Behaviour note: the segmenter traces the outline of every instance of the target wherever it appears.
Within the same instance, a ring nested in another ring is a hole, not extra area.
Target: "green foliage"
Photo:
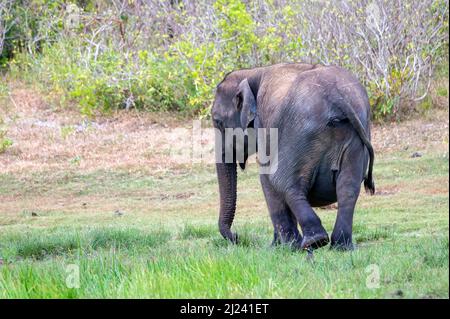
[[[146,51],[140,51],[134,56],[124,56],[112,48],[106,50],[93,59],[77,52],[77,43],[60,42],[43,48],[43,54],[34,59],[30,59],[28,55],[21,55],[11,65],[11,72],[16,75],[27,70],[31,73],[31,81],[39,83],[42,88],[49,91],[58,98],[61,106],[65,106],[71,101],[76,102],[82,114],[93,116],[97,111],[106,112],[115,109],[127,109],[133,107],[155,111],[166,111],[175,110],[182,111],[187,101],[185,94],[184,83],[180,81],[182,75],[176,61],[167,60],[150,54]],[[129,63],[130,59],[137,62]],[[87,66],[82,62],[86,62]]]
[[[4,6],[4,13],[0,12],[0,19],[2,19],[0,26],[0,31],[5,30],[3,46],[0,46],[0,67],[5,67],[8,61],[14,58],[15,55],[20,52],[27,52],[31,54],[39,52],[43,44],[54,42],[62,30],[63,20],[61,13],[65,1],[57,0],[22,0],[10,1],[6,0]]]
[[[263,47],[269,61],[271,50],[277,47],[273,34],[273,27],[263,39],[256,38],[254,31],[255,24],[243,3],[239,0],[220,0],[213,5],[219,16],[216,22],[223,43],[219,45],[211,41],[196,45],[188,33],[171,44],[165,52],[160,53],[143,50],[125,54],[116,50],[111,44],[96,55],[78,50],[84,46],[82,41],[72,38],[43,47],[42,54],[31,57],[27,54],[22,54],[9,63],[13,73],[18,74],[25,71],[39,77],[39,83],[59,98],[62,105],[69,101],[75,101],[84,115],[92,116],[98,111],[106,112],[113,109],[133,107],[158,111],[177,111],[190,115],[196,114],[207,115],[212,99],[215,85],[219,82],[227,70],[248,66],[251,62],[251,52]]]
[[[247,11],[246,7],[241,0],[218,0],[214,5],[214,7],[218,13],[219,17],[217,22],[224,44],[222,48],[222,54],[224,57],[226,64],[231,64],[238,68],[242,68],[248,65],[248,61],[247,57],[257,43],[257,38],[255,35],[255,24],[251,16]]]
[[[399,5],[375,0],[374,5],[382,6],[389,29],[399,29],[394,35],[372,29],[367,22],[368,6],[363,2],[352,2],[347,6],[331,2],[319,4],[313,0],[296,1],[284,6],[272,1],[250,4],[240,0],[217,0],[212,4],[200,4],[194,9],[186,2],[166,3],[153,1],[149,19],[142,13],[148,9],[142,2],[130,1],[120,9],[105,3],[94,5],[93,1],[74,1],[78,6],[75,26],[68,26],[70,15],[68,3],[58,0],[22,0],[15,3],[5,17],[5,25],[11,25],[0,59],[0,64],[7,65],[20,78],[39,84],[63,105],[74,104],[87,116],[118,109],[138,108],[153,111],[175,111],[187,115],[207,116],[213,100],[214,88],[226,73],[235,69],[285,62],[302,61],[343,66],[357,75],[368,91],[375,119],[398,118],[415,107],[414,98],[427,92],[426,82],[432,74],[434,64],[438,63],[448,55],[448,15],[442,14],[449,5],[445,0],[427,0],[426,10],[415,9],[409,4]],[[424,26],[418,22],[425,19],[433,22]]]
[[[10,139],[6,137],[7,131],[4,127],[3,119],[0,116],[0,154],[6,151],[6,149],[13,145],[13,141]]]
[[[12,140],[6,137],[6,131],[0,131],[0,154],[6,151],[6,149],[13,145],[13,144]]]

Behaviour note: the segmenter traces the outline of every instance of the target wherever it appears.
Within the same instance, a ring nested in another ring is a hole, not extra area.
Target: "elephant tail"
[[[369,154],[369,165],[367,174],[364,179],[364,185],[366,192],[372,195],[375,193],[375,185],[373,177],[374,151],[370,141],[366,133],[365,129],[360,120],[357,114],[353,108],[349,100],[342,94],[336,90],[338,95],[337,104],[335,99],[335,104],[344,114],[348,119],[350,123],[353,127],[359,136],[361,140],[367,149]]]

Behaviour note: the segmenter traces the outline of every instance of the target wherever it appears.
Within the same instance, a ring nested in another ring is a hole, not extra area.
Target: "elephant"
[[[310,251],[330,244],[333,249],[353,250],[352,230],[354,210],[363,181],[366,191],[372,195],[376,192],[373,177],[374,152],[370,135],[370,106],[367,92],[355,76],[341,67],[302,63],[283,63],[272,65],[232,71],[217,85],[211,115],[214,129],[221,136],[215,146],[216,156],[216,169],[220,195],[219,230],[222,236],[234,243],[238,243],[238,235],[230,230],[235,216],[237,193],[237,164],[244,170],[248,157],[263,148],[260,134],[256,138],[256,148],[252,149],[248,146],[249,129],[277,128],[277,169],[270,173],[258,174],[274,230],[273,244],[288,244],[297,249]],[[313,208],[329,205],[338,202],[336,221],[330,238]],[[240,149],[234,138],[231,146],[224,139],[226,128],[244,130],[245,142]],[[228,151],[233,152],[232,159],[227,161],[224,154]],[[240,158],[235,153],[243,147],[245,155]]]

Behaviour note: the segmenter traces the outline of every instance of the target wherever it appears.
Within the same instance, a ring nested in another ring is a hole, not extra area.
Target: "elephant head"
[[[238,162],[241,168],[245,169],[245,163],[249,154],[247,144],[248,136],[244,136],[244,143],[239,145],[235,135],[231,140],[225,138],[227,129],[246,131],[250,127],[254,127],[257,110],[256,100],[257,88],[258,85],[254,75],[239,71],[227,75],[223,81],[218,85],[212,110],[212,114],[213,124],[216,129],[216,141],[221,141],[221,143],[216,143],[216,167],[219,186],[220,202],[219,230],[223,237],[233,242],[237,242],[237,235],[231,232],[231,227],[235,214],[237,193],[236,195],[237,181],[237,166],[236,162]]]

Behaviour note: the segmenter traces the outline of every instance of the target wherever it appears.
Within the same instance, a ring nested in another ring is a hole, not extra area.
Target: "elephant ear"
[[[236,100],[236,107],[239,112],[240,110],[240,118],[243,131],[248,127],[249,123],[255,119],[256,115],[256,101],[253,93],[250,87],[247,79],[243,79],[239,85],[235,100]]]

